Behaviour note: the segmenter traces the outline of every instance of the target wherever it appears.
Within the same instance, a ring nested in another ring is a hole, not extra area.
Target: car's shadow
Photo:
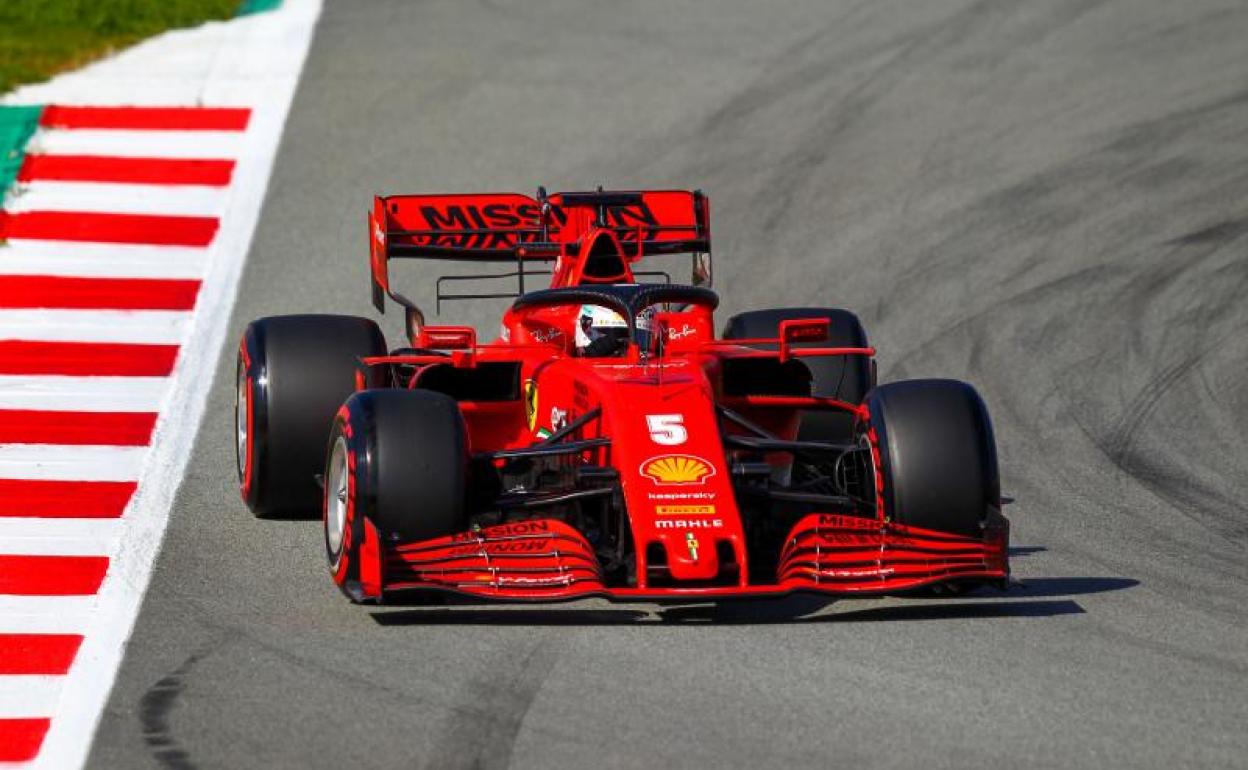
[[[780,598],[660,605],[651,610],[619,607],[604,608],[537,606],[482,607],[476,603],[451,601],[449,606],[399,607],[375,610],[370,617],[382,626],[437,625],[560,626],[697,624],[742,625],[900,621],[1000,618],[1038,618],[1085,613],[1084,608],[1071,597],[1126,589],[1139,584],[1136,580],[1121,578],[1068,577],[1064,578],[1034,578],[1016,583],[1006,592],[985,589],[955,598],[920,598],[853,609],[856,600],[806,594],[798,594]],[[844,608],[825,613],[834,604]]]
[[[1028,556],[1033,554],[1046,552],[1048,549],[1043,546],[1013,546],[1009,547],[1009,558],[1015,558],[1024,556]]]

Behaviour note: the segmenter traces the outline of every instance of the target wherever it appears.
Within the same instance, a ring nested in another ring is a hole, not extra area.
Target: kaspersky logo
[[[659,485],[686,485],[701,484],[716,472],[714,467],[704,459],[695,456],[680,454],[672,454],[652,458],[642,463],[639,471]]]

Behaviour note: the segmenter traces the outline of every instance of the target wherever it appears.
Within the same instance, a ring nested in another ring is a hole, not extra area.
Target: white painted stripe
[[[13,633],[82,633],[88,628],[99,600],[95,596],[34,596],[0,595],[0,632]]]
[[[169,379],[164,377],[89,377],[0,375],[0,409],[62,410],[96,412],[157,412],[168,389]]]
[[[111,555],[115,550],[121,531],[121,519],[93,519],[14,517],[0,517],[0,554],[53,555]]]
[[[7,675],[0,677],[0,718],[26,718],[49,717],[55,714],[65,677],[58,676]]]
[[[239,156],[245,141],[245,132],[209,131],[112,130],[80,129],[76,130],[44,129],[37,132],[28,145],[27,151],[31,153],[117,157],[179,158],[202,159],[232,159]],[[123,96],[119,103],[126,102]]]
[[[137,277],[164,278],[200,278],[204,272],[208,251],[202,248],[137,245],[120,245],[15,239],[0,247],[0,274],[130,278]]]
[[[224,208],[226,189],[218,187],[88,183],[81,182],[36,181],[17,186],[5,201],[5,209],[12,213],[35,211],[66,211],[195,216],[219,216]]]
[[[185,338],[191,319],[190,311],[72,310],[50,310],[46,309],[18,310],[0,309],[0,340],[19,340],[177,344]]]
[[[119,519],[91,518],[56,518],[0,516],[0,553],[19,553],[23,551],[7,550],[7,545],[13,542],[62,539],[75,540],[95,540],[101,542],[111,542],[115,539],[121,527]]]
[[[0,478],[16,479],[128,481],[138,479],[148,447],[136,447],[89,445],[80,446],[29,444],[0,444]]]

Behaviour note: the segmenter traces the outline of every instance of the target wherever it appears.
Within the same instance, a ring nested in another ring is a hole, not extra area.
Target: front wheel
[[[931,379],[893,382],[873,388],[864,400],[869,416],[857,428],[878,452],[877,459],[882,482],[878,489],[886,518],[897,523],[950,534],[982,538],[989,518],[1000,513],[1000,488],[996,447],[991,423],[983,401],[973,387],[960,381]]]
[[[466,428],[456,400],[431,390],[363,390],[351,395],[335,417],[326,454],[323,518],[326,553],[333,580],[355,602],[381,599],[385,547],[446,536],[466,529],[467,455]]]

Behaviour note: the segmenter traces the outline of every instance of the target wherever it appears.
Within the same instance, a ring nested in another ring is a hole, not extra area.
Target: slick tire
[[[250,323],[242,336],[236,366],[235,408],[236,458],[242,499],[257,517],[314,517],[321,505],[321,493],[316,477],[323,471],[325,441],[337,409],[354,390],[357,358],[387,354],[384,337],[374,321],[357,317],[326,315],[294,315],[263,318]]]
[[[973,387],[960,381],[931,379],[893,382],[874,388],[867,396],[868,419],[857,427],[878,449],[879,472],[883,475],[882,500],[886,517],[898,523],[956,535],[981,538],[987,517],[1000,510],[1000,489],[996,446],[990,419],[983,401]]]
[[[774,338],[779,336],[779,322],[793,319],[830,318],[829,338],[824,342],[800,343],[794,347],[868,347],[867,335],[855,313],[841,309],[809,308],[785,308],[744,312],[731,317],[725,327],[722,339]],[[810,369],[813,395],[832,398],[856,405],[860,403],[874,384],[874,369],[872,360],[866,356],[828,356],[799,359]],[[798,439],[839,443],[854,443],[854,417],[851,413],[829,410],[808,410],[801,418]],[[757,345],[761,349],[775,349],[776,345]]]
[[[466,508],[468,461],[466,429],[457,401],[443,394],[424,390],[385,389],[356,392],[341,406],[334,420],[326,456],[323,516],[326,552],[332,578],[348,597],[357,602],[380,599],[382,594],[383,545],[410,543],[453,534],[467,529]]]

